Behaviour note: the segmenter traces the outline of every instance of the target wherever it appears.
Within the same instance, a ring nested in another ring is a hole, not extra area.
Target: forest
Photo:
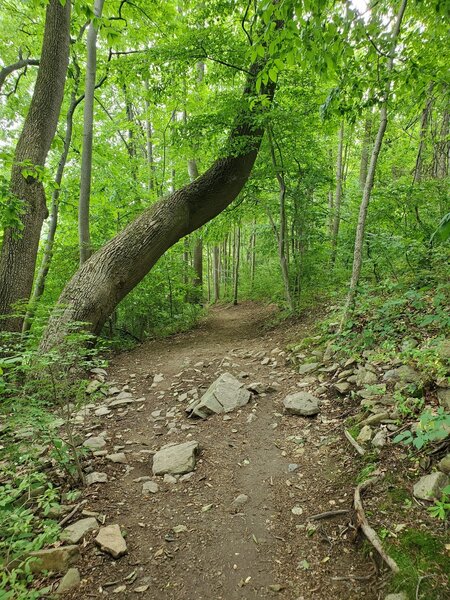
[[[287,600],[445,600],[450,592],[450,309],[450,101],[449,0],[0,0],[0,599],[137,597],[173,600],[280,598]]]

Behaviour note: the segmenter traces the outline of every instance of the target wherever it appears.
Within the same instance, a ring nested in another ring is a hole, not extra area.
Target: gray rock
[[[202,418],[206,418],[212,414],[227,413],[245,405],[249,402],[251,395],[241,382],[232,375],[228,373],[223,373],[217,380],[213,382],[204,395],[197,401],[189,405],[186,410],[192,415]]]
[[[199,443],[196,441],[189,441],[181,444],[170,444],[162,447],[153,457],[153,472],[155,475],[174,474],[183,474],[191,471],[195,468],[196,460],[196,454],[199,448]]]
[[[123,453],[112,453],[114,454],[110,454],[106,455],[106,459],[114,463],[127,464],[127,458],[125,454]]]
[[[88,384],[86,388],[86,393],[88,394],[92,394],[98,390],[102,385],[102,382],[96,379],[95,379]]]
[[[95,410],[95,415],[98,416],[107,416],[105,415],[111,414],[111,412],[106,406],[102,406]]]
[[[444,339],[439,345],[437,351],[438,349],[438,354],[442,361],[446,362],[450,361],[450,339]]]
[[[233,500],[232,505],[234,508],[239,507],[244,505],[248,502],[249,498],[246,494],[240,494]]]
[[[81,583],[80,571],[76,568],[70,568],[61,580],[56,591],[56,594],[62,594],[77,587]]]
[[[86,518],[77,521],[73,523],[67,527],[63,530],[60,536],[61,541],[67,542],[70,544],[75,544],[79,542],[87,533],[94,530],[98,528],[98,524],[96,518]]]
[[[387,442],[387,432],[383,429],[382,429],[376,433],[371,442],[373,446],[377,448],[381,448],[385,446]]]
[[[142,493],[145,494],[149,494],[149,493],[153,494],[158,492],[159,491],[159,487],[157,483],[153,481],[150,480],[143,483],[142,489]]]
[[[359,435],[356,438],[359,443],[364,443],[368,442],[372,439],[372,435],[373,433],[372,428],[368,425],[366,425],[361,428]]]
[[[366,385],[372,385],[377,383],[378,379],[376,374],[364,367],[360,367],[356,372],[356,383],[361,386]]]
[[[299,465],[295,463],[292,463],[288,464],[288,472],[291,473],[296,472],[299,467]]]
[[[334,384],[334,388],[341,394],[343,394],[347,393],[350,389],[350,385],[348,382],[344,382],[342,383],[338,383]]]
[[[174,485],[178,482],[177,478],[170,474],[166,473],[163,478],[163,482],[170,485]]]
[[[423,500],[432,501],[435,499],[440,499],[442,495],[442,491],[449,483],[449,479],[447,475],[438,471],[424,476],[414,485],[413,492],[415,497]]]
[[[100,450],[106,446],[106,442],[104,438],[99,436],[94,436],[89,438],[83,442],[83,446],[88,448],[93,451],[98,450]]]
[[[311,373],[318,369],[321,363],[315,362],[312,363],[305,363],[299,366],[298,368],[298,372],[300,375],[304,375],[308,373]]]
[[[445,410],[450,411],[450,389],[444,388],[438,388],[437,391],[437,395],[440,405],[444,407]]]
[[[448,475],[450,475],[450,453],[448,453],[445,457],[444,456],[438,464],[438,467],[440,471]]]
[[[30,568],[33,573],[38,573],[44,571],[62,572],[77,562],[80,558],[80,553],[78,545],[71,545],[69,546],[62,546],[58,548],[45,549],[30,553],[29,556],[36,558],[30,564]]]
[[[270,385],[269,384],[265,384],[262,382],[253,382],[246,386],[248,390],[254,393],[260,395],[258,394],[273,392],[274,388]]]
[[[383,412],[379,412],[371,415],[362,421],[361,425],[365,426],[366,425],[376,425],[387,419],[389,419],[389,413],[384,411]]]
[[[116,524],[101,528],[95,540],[96,544],[100,547],[101,550],[108,553],[116,559],[127,553],[127,547],[126,542],[121,532],[119,525]]]
[[[387,382],[392,382],[404,384],[413,383],[421,383],[421,376],[416,370],[411,367],[407,365],[402,365],[396,368],[386,371],[383,376],[383,380]]]
[[[91,485],[98,483],[105,483],[109,480],[106,473],[98,472],[91,472],[93,473],[89,473],[86,477],[86,485],[90,486]]]
[[[408,597],[406,593],[404,592],[398,592],[400,593],[388,594],[385,598],[385,600],[408,600]]]
[[[127,405],[132,404],[134,403],[134,399],[131,397],[121,398],[117,397],[117,399],[116,399],[111,402],[109,402],[108,407],[112,408],[119,407]]]
[[[315,416],[319,411],[319,407],[320,401],[313,395],[307,392],[295,392],[297,393],[287,395],[283,402],[286,412],[290,414],[302,416]]]

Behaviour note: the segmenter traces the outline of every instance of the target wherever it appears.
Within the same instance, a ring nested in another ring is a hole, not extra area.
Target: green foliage
[[[401,442],[407,445],[412,445],[419,450],[431,442],[444,439],[449,435],[450,427],[450,414],[440,407],[434,415],[430,410],[426,410],[421,414],[419,423],[417,427],[414,431],[408,430],[402,432],[393,439],[397,443]]]

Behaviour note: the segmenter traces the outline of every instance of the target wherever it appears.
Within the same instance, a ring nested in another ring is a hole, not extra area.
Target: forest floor
[[[108,385],[128,386],[133,395],[144,399],[105,416],[91,418],[85,422],[86,431],[105,430],[108,451],[125,451],[128,464],[114,464],[102,457],[93,458],[94,469],[108,473],[108,482],[88,487],[84,509],[104,516],[105,524],[118,524],[125,534],[129,553],[116,561],[90,544],[85,545],[80,566],[82,585],[67,598],[103,598],[105,593],[114,597],[160,600],[224,600],[280,597],[286,600],[378,599],[383,585],[369,552],[363,552],[361,540],[355,540],[352,507],[356,466],[353,449],[342,434],[343,404],[324,398],[319,416],[311,418],[283,414],[282,402],[287,394],[301,389],[302,377],[285,361],[285,346],[309,334],[316,315],[309,314],[300,322],[269,326],[276,314],[275,307],[247,303],[214,308],[194,330],[162,340],[149,341],[113,358],[108,369]],[[200,395],[223,372],[229,372],[246,382],[275,383],[276,392],[258,395],[247,405],[225,418],[217,414],[205,420],[187,419],[183,394],[196,387]],[[157,477],[158,493],[143,495],[140,477],[152,476],[152,454],[166,443],[196,440],[201,445],[195,473],[186,482],[168,483]],[[349,512],[334,518],[310,521],[312,515],[344,508]],[[241,493],[249,497],[247,502],[235,508],[232,501]],[[152,383],[156,373],[158,383]]]

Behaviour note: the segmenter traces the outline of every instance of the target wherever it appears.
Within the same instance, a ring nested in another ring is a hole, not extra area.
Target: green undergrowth
[[[445,534],[438,535],[417,529],[410,528],[400,533],[394,541],[389,541],[386,545],[386,550],[394,559],[400,568],[400,573],[394,576],[391,583],[391,591],[404,591],[410,600],[414,600],[418,597],[422,600],[446,600],[448,596],[448,581],[450,577],[450,553],[446,543]]]

